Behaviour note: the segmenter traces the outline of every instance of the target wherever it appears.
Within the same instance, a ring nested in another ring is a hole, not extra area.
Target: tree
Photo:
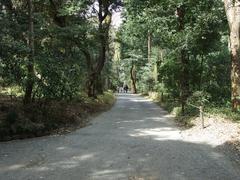
[[[24,103],[27,104],[31,102],[32,100],[32,96],[34,84],[34,58],[35,54],[34,39],[34,20],[33,11],[34,7],[33,6],[32,0],[28,0],[27,2],[28,4],[28,8],[29,24],[28,43],[30,51],[28,58],[27,69],[27,73],[26,88],[25,92]]]
[[[101,75],[104,65],[106,61],[106,53],[108,44],[109,34],[110,24],[111,26],[112,11],[118,9],[120,5],[121,7],[121,1],[117,0],[98,0],[97,9],[95,6],[93,10],[97,12],[98,26],[98,36],[100,43],[99,52],[99,56],[97,60],[95,67],[92,63],[92,71],[89,75],[88,83],[87,88],[88,86],[88,96],[93,97],[97,96],[95,95],[97,94],[101,94],[103,93],[103,89]]]
[[[230,30],[230,37],[229,42],[230,40],[230,50],[232,65],[231,73],[232,91],[232,108],[235,112],[236,111],[240,104],[240,12],[240,0],[224,0],[225,8]]]
[[[208,0],[204,1],[187,0],[169,1],[144,0],[144,1],[130,0],[125,2],[124,22],[119,32],[123,48],[122,53],[124,58],[128,58],[130,50],[143,56],[143,58],[137,60],[137,87],[145,92],[151,90],[163,91],[168,94],[168,97],[178,101],[182,107],[183,112],[187,99],[196,91],[206,91],[210,93],[213,101],[220,101],[221,97],[225,102],[229,97],[230,88],[228,82],[229,76],[229,66],[228,59],[225,53],[227,48],[226,39],[226,33],[227,29],[226,22],[226,17],[222,15],[224,9],[221,2]],[[149,32],[151,32],[151,62],[146,61],[149,57]],[[159,48],[165,52],[161,59],[161,63],[158,62],[159,58]],[[220,79],[227,79],[224,82]],[[152,75],[153,70],[155,75]],[[224,70],[222,66],[226,67]]]

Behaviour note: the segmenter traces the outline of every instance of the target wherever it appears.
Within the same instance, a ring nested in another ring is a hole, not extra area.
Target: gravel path
[[[167,113],[151,102],[137,95],[119,95],[118,100],[114,107],[109,111],[98,116],[92,121],[92,125],[68,134],[60,136],[51,136],[31,139],[0,143],[0,180],[36,180],[40,179],[55,180],[123,180],[175,180],[189,179],[192,180],[211,180],[215,179],[232,180],[236,180],[240,179],[240,168],[222,153],[217,151],[215,147],[201,142],[186,140],[181,136],[181,132],[175,125]]]

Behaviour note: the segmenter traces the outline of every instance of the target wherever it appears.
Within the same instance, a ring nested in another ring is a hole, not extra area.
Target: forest
[[[213,1],[209,0],[202,1],[196,0],[145,0],[139,1],[133,0],[0,0],[0,80],[0,135],[13,134],[38,134],[43,131],[54,129],[69,122],[73,123],[86,111],[92,112],[109,107],[115,102],[114,92],[125,84],[129,86],[133,94],[139,93],[145,95],[153,96],[164,107],[170,111],[175,110],[181,119],[196,115],[197,109],[189,105],[203,106],[206,112],[223,116],[235,121],[240,120],[240,13],[240,0]],[[113,16],[118,13],[122,22],[117,27],[113,25]]]

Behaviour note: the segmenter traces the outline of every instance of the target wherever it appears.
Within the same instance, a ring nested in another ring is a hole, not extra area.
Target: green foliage
[[[212,102],[222,102],[230,99],[231,86],[230,85],[230,74],[231,64],[228,51],[227,38],[227,21],[225,15],[223,3],[216,1],[196,1],[192,0],[182,1],[163,1],[145,0],[140,2],[135,0],[131,0],[126,2],[126,10],[124,13],[125,20],[119,32],[119,38],[122,44],[122,56],[127,58],[130,50],[135,56],[140,55],[144,58],[139,59],[135,58],[138,67],[137,74],[137,85],[140,90],[145,93],[149,91],[157,90],[161,93],[167,93],[172,97],[176,99],[181,99],[181,95],[183,72],[186,74],[186,80],[189,85],[189,95],[198,104],[200,100],[195,97],[199,92],[206,92],[198,96],[209,94],[208,100]],[[184,28],[179,30],[179,16],[176,9],[180,7],[184,10],[183,22]],[[147,62],[148,52],[148,36],[151,32],[151,43],[152,47],[151,56],[151,61]],[[181,61],[181,51],[186,52],[185,57],[187,60],[187,68]],[[154,77],[153,72],[155,67],[157,67],[157,81]],[[126,75],[129,72],[125,71]]]
[[[33,56],[34,75],[33,79],[34,83],[32,96],[33,100],[37,98],[54,99],[72,99],[80,91],[86,91],[86,85],[89,80],[89,75],[98,62],[100,56],[102,43],[100,39],[101,34],[98,25],[98,21],[97,14],[93,12],[94,1],[88,1],[84,0],[80,2],[75,0],[71,1],[44,1],[32,0],[34,8],[33,15],[34,57]],[[8,88],[17,86],[21,88],[23,93],[26,89],[28,78],[28,65],[31,58],[31,49],[29,45],[29,14],[27,10],[28,4],[23,1],[0,1],[0,26],[4,28],[0,28],[0,68],[1,86]],[[109,46],[109,52],[106,58],[108,67],[102,70],[103,80],[108,79],[114,73],[107,70],[111,68],[111,60],[113,55]],[[117,0],[104,1],[104,6],[110,6],[108,14],[118,8],[122,3]],[[91,63],[86,57],[86,53],[90,54]]]
[[[188,98],[188,102],[197,106],[204,105],[208,109],[213,106],[217,106],[215,110],[208,110],[213,111],[219,109],[219,115],[221,110],[231,119],[239,117],[238,113],[230,112],[229,104],[231,97],[231,62],[228,49],[228,25],[224,10],[224,6],[222,2],[218,1],[201,1],[189,0],[185,1],[181,0],[176,1],[170,0],[157,1],[153,0],[146,0],[142,1],[130,0],[125,3],[124,22],[118,33],[118,38],[122,45],[121,51],[123,59],[124,66],[127,70],[123,71],[125,78],[130,76],[128,69],[132,66],[125,61],[130,57],[134,57],[134,62],[137,67],[137,88],[144,94],[153,94],[148,91],[157,91],[159,95],[158,99],[165,108],[171,112],[173,111],[180,118],[182,115],[181,110],[182,104],[179,103],[182,101],[183,76],[187,82]],[[192,117],[198,115],[198,109],[191,106],[186,105],[185,110],[185,117],[181,117],[187,121]],[[148,43],[149,34],[151,34],[151,58],[149,62]],[[182,51],[184,53],[187,64],[182,63]],[[184,15],[178,13],[178,8],[182,8]],[[157,79],[154,73],[157,68]],[[140,55],[143,58],[135,58]]]
[[[194,105],[199,107],[200,106],[206,106],[208,104],[211,97],[211,95],[209,93],[201,91],[195,91],[192,95],[188,100],[188,102],[194,104]]]
[[[217,104],[213,104],[208,106],[205,108],[205,111],[216,116],[216,117],[220,116],[218,117],[223,117],[223,118],[237,122],[240,122],[240,113],[238,112],[233,112],[231,106],[227,105],[220,104],[222,105]]]
[[[6,123],[9,125],[16,123],[19,117],[17,112],[13,109],[11,109],[8,113],[6,117]]]

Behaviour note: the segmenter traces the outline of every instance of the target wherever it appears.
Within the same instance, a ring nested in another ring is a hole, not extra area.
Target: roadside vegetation
[[[125,6],[126,11],[124,13],[125,20],[119,31],[118,36],[121,41],[121,52],[122,58],[120,72],[124,72],[121,78],[126,81],[127,80],[132,84],[134,91],[149,96],[154,99],[166,109],[170,112],[174,113],[179,123],[187,126],[191,126],[194,119],[199,116],[199,107],[202,106],[206,117],[210,115],[227,119],[236,122],[240,122],[239,94],[240,84],[238,80],[239,74],[239,46],[239,29],[234,28],[240,26],[236,19],[240,18],[239,14],[234,13],[234,10],[239,9],[238,2],[234,1],[196,1],[192,0],[182,1],[156,1],[148,0],[140,1],[130,0]]]
[[[89,125],[90,116],[94,116],[94,115],[111,108],[115,101],[115,95],[110,91],[96,97],[98,98],[90,98],[85,94],[80,94],[70,101],[66,100],[52,100],[42,99],[27,105],[23,106],[22,104],[22,100],[18,98],[13,99],[9,96],[1,95],[0,111],[1,115],[0,122],[0,141],[5,141],[9,140],[27,138],[53,134],[60,134],[70,132],[73,130]]]
[[[81,1],[49,0],[40,1],[36,0],[10,0],[8,1],[0,1],[0,110],[0,140],[6,140],[38,136],[63,131],[62,129],[70,127],[74,129],[80,126],[85,126],[87,122],[86,117],[94,113],[99,112],[112,106],[115,100],[113,93],[108,89],[114,89],[115,72],[112,69],[114,62],[114,48],[112,45],[114,39],[113,28],[111,25],[111,20],[112,12],[116,12],[121,5],[121,1],[98,1],[98,7],[94,1],[89,1],[85,0]],[[100,13],[95,13],[97,8]]]
[[[166,110],[175,117],[177,123],[182,126],[188,127],[188,128],[193,126],[194,125],[194,121],[199,117],[200,113],[198,108],[196,108],[200,106],[193,107],[191,103],[187,104],[186,107],[185,114],[182,114],[181,108],[181,104],[177,101],[168,97],[167,95],[163,96],[161,96],[162,94],[155,92],[149,92],[145,97],[149,98]],[[239,123],[240,121],[240,113],[238,112],[232,111],[232,109],[230,105],[226,105],[216,104],[209,102],[210,103],[206,103],[203,110],[204,110],[204,117],[205,119],[209,118],[222,119],[222,118],[230,122],[234,122]],[[195,100],[193,103],[196,102]]]

